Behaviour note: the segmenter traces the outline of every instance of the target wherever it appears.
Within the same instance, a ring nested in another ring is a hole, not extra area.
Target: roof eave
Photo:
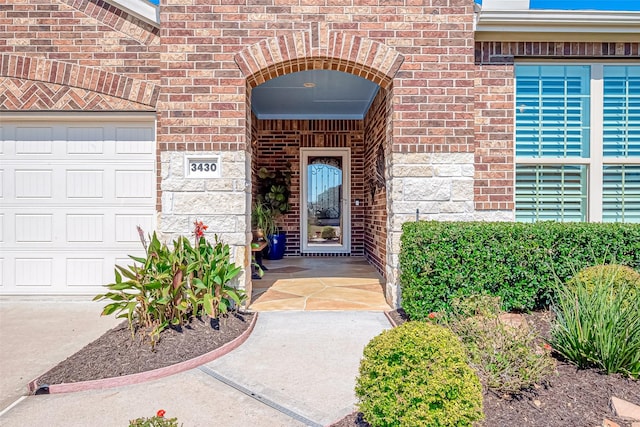
[[[535,10],[482,10],[476,15],[475,33],[499,33],[503,32],[514,33],[583,33],[616,34],[640,34],[640,12],[628,11],[623,12],[617,11],[583,11]]]
[[[160,27],[159,11],[159,7],[145,0],[104,0],[108,3],[158,28]]]

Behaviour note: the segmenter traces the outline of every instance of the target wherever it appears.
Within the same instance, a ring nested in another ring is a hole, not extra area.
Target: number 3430
[[[199,171],[202,172],[212,172],[216,171],[217,167],[217,163],[199,162],[195,162],[190,164],[190,170],[193,172]]]

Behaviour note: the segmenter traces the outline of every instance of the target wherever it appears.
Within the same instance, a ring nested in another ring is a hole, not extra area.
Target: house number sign
[[[185,164],[186,170],[184,175],[188,178],[218,178],[221,176],[220,169],[220,158],[216,156],[187,156],[185,158]]]

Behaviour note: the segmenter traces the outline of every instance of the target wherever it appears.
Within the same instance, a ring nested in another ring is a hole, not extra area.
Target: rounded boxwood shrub
[[[365,348],[356,385],[356,394],[360,400],[358,406],[366,421],[375,427],[388,426],[471,426],[473,422],[483,418],[481,384],[476,374],[468,364],[462,343],[450,330],[441,326],[424,322],[414,321],[386,331],[374,338]]]
[[[624,286],[629,288],[633,294],[640,292],[640,273],[628,266],[616,264],[602,264],[584,268],[568,281],[569,286],[575,287],[578,282],[585,285],[588,290],[592,291],[598,283],[608,284],[614,291]]]

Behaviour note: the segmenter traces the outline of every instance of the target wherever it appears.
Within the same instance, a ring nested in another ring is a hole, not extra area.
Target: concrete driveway
[[[87,302],[62,303],[58,302],[0,301],[0,332],[3,343],[0,364],[2,379],[2,409],[0,423],[3,427],[20,426],[84,426],[101,427],[124,426],[133,418],[154,415],[160,408],[186,426],[324,426],[353,411],[356,400],[353,392],[362,350],[371,338],[390,326],[383,313],[334,311],[308,312],[291,311],[261,313],[253,333],[245,343],[229,354],[195,369],[150,382],[108,389],[74,393],[24,397],[27,383],[99,336],[119,321],[98,316],[101,306]]]

